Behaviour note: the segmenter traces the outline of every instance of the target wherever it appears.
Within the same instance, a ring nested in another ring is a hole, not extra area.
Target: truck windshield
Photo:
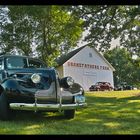
[[[27,62],[25,58],[15,57],[7,57],[6,60],[6,65],[8,69],[22,68],[28,67],[27,66]]]
[[[38,60],[34,59],[28,59],[28,60],[27,62],[27,58],[21,57],[7,57],[6,60],[6,64],[8,69],[14,69],[18,68],[16,69],[23,68],[45,68],[46,66]]]

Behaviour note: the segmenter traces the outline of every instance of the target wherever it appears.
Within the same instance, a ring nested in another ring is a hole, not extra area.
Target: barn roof
[[[87,44],[74,50],[66,54],[64,54],[57,59],[56,60],[56,61],[59,67],[60,66],[62,65],[72,57],[75,55],[84,48],[88,46],[90,44]],[[96,52],[105,62],[106,63],[107,63],[112,70],[115,71],[114,67],[107,61],[105,57],[98,52],[95,48],[93,48]]]
[[[64,54],[57,59],[56,60],[56,61],[59,67],[60,66],[64,64],[64,63],[76,54],[85,47],[87,46],[83,46],[81,47],[80,47],[66,54]]]

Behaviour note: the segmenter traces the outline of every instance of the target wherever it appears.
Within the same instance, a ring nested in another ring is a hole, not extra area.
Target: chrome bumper
[[[43,111],[47,110],[45,111],[50,110],[54,110],[58,111],[65,110],[75,109],[79,108],[88,106],[87,105],[86,103],[81,103],[67,104],[39,104],[35,103],[31,104],[23,103],[10,103],[10,107],[11,109],[22,110],[31,110],[35,111],[40,110],[45,110]]]
[[[38,104],[37,101],[40,97],[40,99],[45,99],[47,97],[44,93],[44,89],[42,94],[42,92],[37,93],[35,96],[35,102],[30,104],[31,103],[11,103],[9,104],[11,109],[20,110],[32,110],[36,112],[36,111],[41,110],[47,111],[48,110],[62,111],[63,110],[77,109],[79,108],[86,107],[87,105],[87,104],[84,99],[85,99],[85,96],[83,100],[80,100],[81,98],[80,99],[78,98],[77,97],[82,94],[81,91],[77,93],[73,94],[69,93],[66,94],[66,91],[61,91],[60,97],[59,98],[59,102],[55,104]],[[64,95],[67,96],[65,95],[70,96],[75,96],[74,101],[74,103],[68,104],[63,104],[62,102]]]

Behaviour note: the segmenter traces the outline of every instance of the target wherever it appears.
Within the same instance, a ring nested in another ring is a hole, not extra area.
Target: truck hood
[[[51,83],[55,81],[56,77],[55,70],[51,68],[43,69],[35,69],[27,68],[25,69],[21,69],[23,70],[18,69],[14,70],[15,69],[9,70],[7,72],[7,78],[12,78],[16,80],[20,86],[28,89],[42,89],[40,90],[44,89],[48,89],[50,87]],[[41,77],[41,82],[37,84],[33,83],[31,80],[32,73],[33,74],[36,73],[40,75]]]

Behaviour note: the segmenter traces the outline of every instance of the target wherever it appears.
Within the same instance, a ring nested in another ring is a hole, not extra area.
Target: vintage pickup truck
[[[0,119],[3,120],[7,120],[11,119],[12,110],[29,110],[37,112],[40,111],[51,111],[56,112],[54,111],[64,112],[64,116],[69,119],[74,118],[75,114],[75,110],[78,108],[84,107],[87,105],[85,101],[84,91],[82,87],[77,83],[75,83],[72,77],[68,76],[60,79],[58,73],[55,68],[50,68],[46,66],[44,62],[43,62],[39,59],[32,58],[27,56],[11,55],[1,55],[0,58]]]

